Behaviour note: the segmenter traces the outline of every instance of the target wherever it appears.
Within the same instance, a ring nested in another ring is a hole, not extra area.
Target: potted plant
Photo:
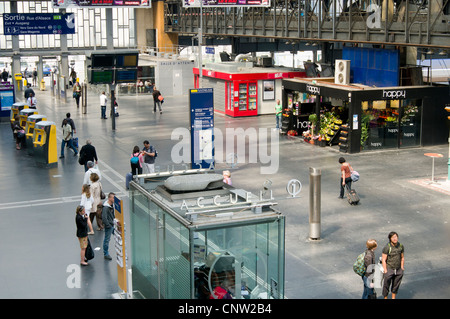
[[[311,124],[311,130],[312,134],[314,134],[316,130],[316,126],[318,119],[317,115],[314,113],[309,115],[309,120]]]

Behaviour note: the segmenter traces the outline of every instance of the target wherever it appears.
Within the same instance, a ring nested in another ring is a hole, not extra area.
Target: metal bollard
[[[81,102],[82,108],[82,114],[87,114],[87,84],[85,83],[83,83],[82,86]]]
[[[310,226],[309,231],[309,239],[316,240],[320,239],[321,223],[321,169],[312,168],[310,167],[310,180],[309,202],[309,220]]]

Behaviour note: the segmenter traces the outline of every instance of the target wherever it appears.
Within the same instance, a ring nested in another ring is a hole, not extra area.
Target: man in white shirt
[[[73,143],[72,134],[72,128],[70,124],[68,123],[67,119],[63,119],[63,135],[61,147],[61,154],[60,158],[64,158],[64,150],[66,143],[74,152],[74,156],[78,155],[78,150],[74,147]]]
[[[107,119],[106,114],[107,97],[104,90],[100,96],[101,114],[101,118],[103,119]]]
[[[34,93],[31,93],[30,91],[29,96],[27,100],[27,103],[29,107],[29,108],[34,109],[36,109],[37,103],[36,96],[35,98]]]
[[[88,169],[85,173],[84,177],[83,184],[86,184],[91,185],[91,181],[90,179],[91,173],[95,173],[98,175],[99,179],[100,182],[101,178],[101,174],[98,168],[95,168],[94,165],[95,165],[93,161],[88,161],[87,164]]]

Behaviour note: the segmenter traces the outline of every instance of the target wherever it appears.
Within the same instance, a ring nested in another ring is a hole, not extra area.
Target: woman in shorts
[[[80,245],[81,252],[80,253],[80,265],[85,266],[89,265],[86,261],[85,256],[86,249],[88,245],[88,227],[87,222],[89,218],[87,215],[83,206],[79,205],[76,210],[76,223],[77,229],[76,236],[78,237]]]

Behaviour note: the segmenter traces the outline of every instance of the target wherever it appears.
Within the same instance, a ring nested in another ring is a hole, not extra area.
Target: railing
[[[229,8],[203,8],[202,14],[203,30],[203,35],[228,36],[238,35],[252,37],[262,37],[339,42],[350,42],[438,47],[443,48],[450,48],[450,7],[449,0],[434,1],[431,10],[427,2],[420,0],[405,0],[393,2],[391,7],[384,7],[368,0],[362,0],[360,4],[344,5],[344,1],[330,0],[328,7],[323,0],[299,0],[295,1],[281,0],[272,0],[271,7]],[[182,8],[182,0],[170,0],[165,2],[165,26],[166,32],[174,32],[182,34],[196,34],[200,25],[200,8]]]

